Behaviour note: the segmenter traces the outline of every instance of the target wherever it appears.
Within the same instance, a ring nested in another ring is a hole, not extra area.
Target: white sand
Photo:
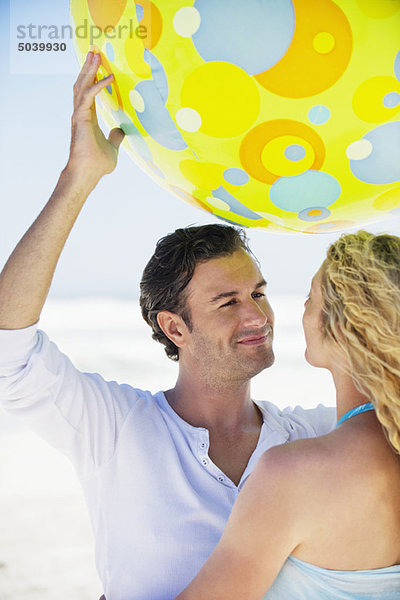
[[[33,434],[22,431],[12,418],[0,413],[0,600],[97,600],[102,590],[95,569],[93,539],[82,493],[72,468],[67,460]],[[149,329],[142,321],[137,303],[125,301],[101,299],[48,302],[40,325],[80,369],[99,372],[107,378],[126,382],[151,390],[165,389],[173,385],[177,366],[165,357],[162,348],[151,339]],[[303,359],[304,343],[300,325],[303,298],[280,297],[270,299],[276,314],[275,352],[277,357],[275,366],[254,379],[253,394],[255,398],[270,400],[281,406],[300,404],[309,408],[319,403],[334,405],[333,386],[327,373],[309,367]]]

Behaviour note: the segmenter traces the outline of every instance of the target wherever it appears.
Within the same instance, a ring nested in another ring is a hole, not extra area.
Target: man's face
[[[187,306],[191,312],[192,329],[185,347],[181,349],[180,359],[184,363],[187,356],[191,357],[190,363],[201,371],[201,376],[211,384],[216,385],[234,381],[245,382],[273,363],[274,359],[272,345],[274,316],[265,293],[266,283],[255,261],[242,249],[229,256],[213,259],[198,265],[188,287]]]

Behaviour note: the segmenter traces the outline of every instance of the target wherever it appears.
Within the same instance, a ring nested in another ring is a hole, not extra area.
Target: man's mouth
[[[239,340],[238,343],[243,344],[241,345],[251,346],[264,344],[267,339],[271,336],[272,332],[272,328],[269,328],[267,331],[262,333],[263,334],[258,333],[257,335],[250,335]]]

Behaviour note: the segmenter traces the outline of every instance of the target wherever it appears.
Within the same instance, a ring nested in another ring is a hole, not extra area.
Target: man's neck
[[[250,381],[239,384],[213,386],[201,381],[197,381],[192,378],[189,380],[180,375],[174,388],[165,393],[168,403],[180,417],[190,424],[196,427],[204,427],[211,431],[232,432],[240,431],[245,432],[261,428],[262,418],[260,411],[252,401],[250,395]]]

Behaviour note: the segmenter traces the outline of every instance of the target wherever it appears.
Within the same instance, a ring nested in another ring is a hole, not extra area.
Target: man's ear
[[[186,336],[188,329],[182,317],[175,313],[168,311],[160,311],[157,315],[157,321],[159,326],[165,335],[179,348],[180,348],[184,345]]]

